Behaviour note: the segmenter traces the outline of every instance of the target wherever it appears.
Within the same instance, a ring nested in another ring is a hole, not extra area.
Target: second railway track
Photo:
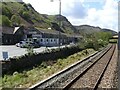
[[[115,45],[109,45],[109,46],[100,52],[98,52],[92,55],[70,67],[57,74],[46,80],[35,85],[29,88],[32,90],[39,89],[55,89],[59,88],[63,89],[78,88],[91,88],[95,89],[97,88],[104,73],[107,67],[107,65],[108,65],[113,54],[115,49]]]

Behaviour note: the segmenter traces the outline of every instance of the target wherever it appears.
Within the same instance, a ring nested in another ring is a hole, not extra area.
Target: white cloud
[[[83,18],[87,15],[87,11],[85,7],[83,5],[80,0],[78,0],[71,2],[67,3],[63,3],[63,11],[62,9],[63,15],[64,15],[68,17],[79,18]]]
[[[31,0],[22,0],[27,3],[31,3],[32,5],[35,9],[36,10],[40,13],[45,14],[53,14],[51,15],[56,14],[60,13],[59,12],[59,0],[53,0],[55,2],[50,2],[51,0],[40,0],[42,1],[38,0],[33,0],[35,1]],[[77,9],[81,11],[81,10],[84,12],[82,13],[85,13],[84,10],[82,10],[83,9],[86,9],[82,6],[81,1],[84,1],[82,0],[61,0],[62,4],[61,5],[63,15],[64,13],[67,14],[73,14],[77,13],[75,9]]]
[[[31,3],[32,5],[35,9],[37,11],[42,14],[49,14],[53,15],[54,14],[58,14],[59,5],[58,1],[50,2],[52,0],[22,0],[27,3]]]
[[[95,8],[88,8],[87,16],[85,18],[81,19],[77,19],[69,17],[68,17],[71,22],[76,25],[86,24],[96,26],[100,26],[102,28],[109,28],[117,31],[118,29],[117,30],[118,26],[118,12],[117,5],[117,1],[111,0],[106,0],[106,1],[103,7],[99,10],[98,10]]]

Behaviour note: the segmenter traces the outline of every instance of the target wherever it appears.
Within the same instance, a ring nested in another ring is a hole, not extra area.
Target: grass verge
[[[50,60],[48,65],[48,62],[42,62],[41,65],[39,65],[38,67],[34,67],[32,70],[26,71],[21,72],[23,73],[15,72],[12,74],[14,75],[4,75],[4,77],[2,79],[2,88],[27,88],[36,83],[39,81],[43,80],[43,79],[47,78],[53,74],[56,73],[61,70],[74,63],[80,60],[81,60],[87,56],[95,52],[93,49],[87,49],[82,51],[69,56],[69,57],[63,59],[59,59],[54,63],[51,64]]]

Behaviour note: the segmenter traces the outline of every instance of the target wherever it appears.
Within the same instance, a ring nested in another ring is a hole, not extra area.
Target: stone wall
[[[81,51],[82,50],[77,47],[72,47],[70,48],[65,48],[59,51],[55,51],[55,50],[50,52],[35,54],[30,56],[26,55],[23,56],[19,58],[12,58],[8,61],[4,61],[0,62],[2,63],[2,74],[9,73],[13,73],[15,71],[19,71],[27,69],[25,68],[29,69],[27,68],[33,68],[31,67],[40,65],[43,61],[49,61],[47,60],[55,61],[60,58],[64,58],[77,52]]]

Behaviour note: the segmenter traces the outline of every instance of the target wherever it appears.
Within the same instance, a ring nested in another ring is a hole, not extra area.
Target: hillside
[[[42,28],[46,29],[51,28],[54,30],[56,30],[60,31],[64,33],[71,34],[75,33],[80,34],[88,34],[101,31],[105,31],[109,32],[108,31],[113,33],[114,34],[115,32],[108,29],[101,29],[100,27],[96,27],[87,25],[74,26],[70,23],[66,17],[58,15],[51,15],[41,14],[36,11],[32,6],[31,4],[26,4],[23,2],[2,2],[4,3],[0,3],[0,11],[2,8],[2,14],[1,16],[0,14],[0,20],[3,22],[1,23],[0,21],[0,26],[1,25],[9,27],[19,26],[32,27]],[[59,27],[59,21],[61,21],[61,27]],[[2,16],[2,18],[1,17]]]
[[[83,35],[86,34],[91,34],[97,32],[103,31],[104,32],[109,32],[113,34],[114,34],[118,33],[114,31],[109,29],[103,29],[99,27],[96,27],[88,25],[82,25],[78,26],[74,26],[78,31],[79,33]]]
[[[59,30],[64,33],[68,33],[70,34],[75,32],[76,31],[77,31],[67,19],[66,17],[57,15],[51,15],[41,14],[36,11],[32,6],[31,4],[26,4],[23,2],[4,2],[2,3],[2,7],[0,7],[1,10],[2,8],[2,25],[5,26],[13,27],[14,26],[20,26],[31,27],[31,26],[35,27],[48,29],[48,28],[52,27],[53,30]],[[61,20],[61,30],[60,28],[58,24],[59,24],[59,20]],[[0,4],[1,6],[1,2]]]
[[[113,35],[116,34],[118,33],[112,30],[103,28],[102,31],[107,32],[111,32]]]

